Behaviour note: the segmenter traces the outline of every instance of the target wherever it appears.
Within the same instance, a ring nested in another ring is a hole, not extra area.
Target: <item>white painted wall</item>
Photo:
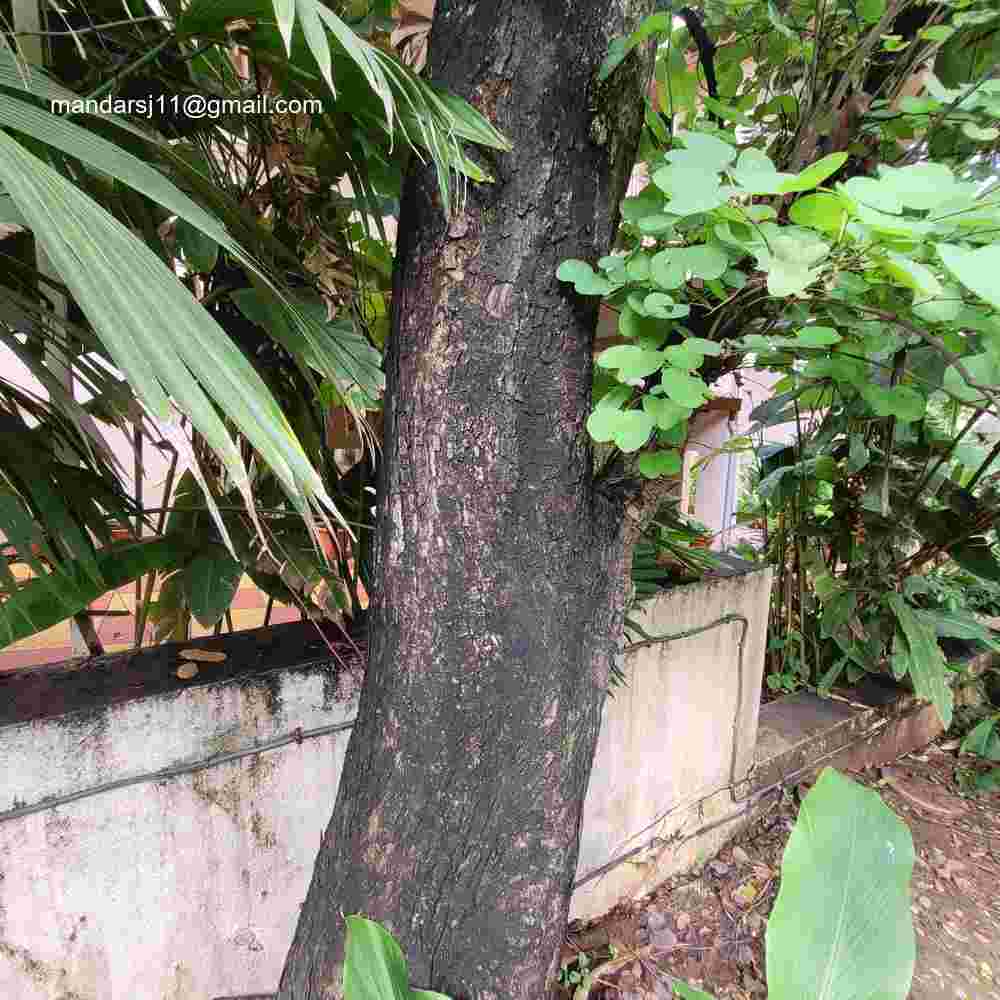
[[[83,712],[0,727],[0,997],[12,1000],[201,1000],[271,991],[276,987],[339,781],[348,730],[309,738],[309,730],[350,724],[361,678],[332,666],[314,665],[184,688]],[[756,736],[770,572],[766,571],[679,588],[650,604],[640,618],[652,634],[694,628],[735,610],[751,620],[740,678],[737,650],[740,627],[727,624],[692,638],[631,652],[622,663],[629,682],[608,701],[585,809],[578,874],[582,878],[647,837],[691,833],[708,818],[734,813],[729,771],[746,778]],[[578,889],[571,904],[574,917],[598,914],[714,848],[727,831],[723,828],[668,855],[647,851],[643,867],[624,865]],[[46,800],[256,747],[292,733],[301,726],[308,738],[196,771],[107,790],[12,819],[3,812],[43,805]]]

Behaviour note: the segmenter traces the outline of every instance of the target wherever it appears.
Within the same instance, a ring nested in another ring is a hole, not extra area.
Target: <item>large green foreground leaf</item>
[[[767,927],[767,976],[770,1000],[903,1000],[909,993],[915,958],[915,940],[911,919],[909,886],[915,852],[909,830],[884,804],[878,794],[827,768],[806,797],[783,856],[781,888]]]
[[[377,923],[357,915],[346,917],[348,929],[345,953],[344,986],[344,1000],[450,1000],[444,995],[433,991],[409,989],[406,960],[399,945],[390,933]]]
[[[887,594],[886,600],[896,617],[899,627],[896,637],[896,649],[892,657],[893,667],[899,677],[908,672],[912,680],[916,694],[934,704],[946,729],[951,725],[954,702],[953,692],[948,684],[947,664],[937,641],[936,630],[916,615],[900,594]]]

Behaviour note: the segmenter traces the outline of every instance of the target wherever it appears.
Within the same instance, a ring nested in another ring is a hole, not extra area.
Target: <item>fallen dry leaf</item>
[[[225,652],[193,648],[182,650],[179,655],[184,659],[203,662],[224,662],[227,657]]]

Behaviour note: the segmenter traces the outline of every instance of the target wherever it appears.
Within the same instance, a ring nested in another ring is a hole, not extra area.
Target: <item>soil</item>
[[[571,970],[578,967],[581,950],[596,976],[588,1000],[668,1000],[676,978],[723,999],[756,1000],[767,996],[764,942],[767,920],[779,888],[781,856],[807,785],[791,792],[700,870],[673,879],[645,898],[621,905],[596,924],[571,926],[562,957]],[[920,752],[902,757],[893,766],[851,776],[875,789],[910,828],[917,857],[910,889],[918,953],[910,1000],[1000,1000],[1000,901],[995,890],[1000,881],[1000,792],[970,798],[961,792],[972,772],[989,768],[968,755],[958,756],[958,741],[944,739]]]

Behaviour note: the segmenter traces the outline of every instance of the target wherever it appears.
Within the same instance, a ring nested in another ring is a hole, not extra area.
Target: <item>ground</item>
[[[806,787],[801,785],[699,871],[674,879],[646,898],[620,907],[596,924],[572,928],[563,953],[564,962],[573,963],[580,949],[591,953],[590,968],[598,970],[589,1000],[667,1000],[674,976],[723,999],[750,1000],[767,996],[764,939],[768,916],[780,884],[780,858]],[[978,766],[976,759],[958,753],[958,741],[944,739],[922,751],[900,758],[893,766],[851,776],[877,789],[887,804],[910,826],[917,857],[911,888],[918,950],[911,1000],[1000,1000],[1000,902],[995,891],[1000,879],[1000,792],[972,798],[962,795],[962,778]]]

